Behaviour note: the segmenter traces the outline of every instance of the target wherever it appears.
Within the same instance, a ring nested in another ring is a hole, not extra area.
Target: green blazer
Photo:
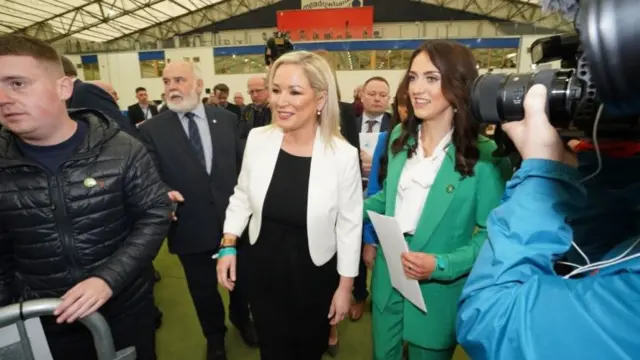
[[[499,205],[507,177],[512,176],[508,161],[495,159],[491,153],[497,148],[494,142],[480,135],[477,146],[480,152],[480,158],[474,168],[474,176],[463,178],[455,169],[455,147],[451,145],[431,188],[416,230],[413,236],[407,238],[409,251],[435,254],[444,261],[444,267],[436,270],[430,280],[419,282],[427,307],[426,314],[406,300],[403,315],[403,338],[416,345],[431,349],[448,349],[456,344],[455,331],[455,320],[458,300],[466,279],[486,238],[486,221],[491,210]],[[394,217],[398,183],[407,158],[407,152],[403,151],[394,156],[390,154],[384,189],[364,202],[365,218],[369,218],[366,211],[370,211]],[[377,253],[372,278],[372,302],[378,311],[385,311],[392,291],[388,267],[381,248]],[[398,126],[391,132],[391,142],[400,135],[402,127]]]

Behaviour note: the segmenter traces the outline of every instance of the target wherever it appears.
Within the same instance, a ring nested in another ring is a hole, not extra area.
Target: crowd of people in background
[[[162,76],[164,90],[161,103],[152,102],[145,87],[135,88],[136,103],[129,106],[125,117],[117,108],[118,92],[105,82],[87,83],[78,80],[74,65],[41,41],[9,34],[0,38],[0,76],[4,102],[2,142],[0,168],[3,250],[0,261],[0,303],[42,297],[63,297],[54,321],[43,323],[55,358],[90,360],[91,338],[74,321],[100,309],[113,328],[116,347],[136,346],[139,360],[155,360],[154,332],[161,323],[161,310],[153,306],[153,259],[166,236],[170,252],[179,258],[207,345],[207,360],[225,360],[225,312],[218,285],[230,290],[229,318],[248,347],[259,347],[262,360],[319,360],[326,352],[335,357],[339,344],[338,323],[345,319],[360,320],[371,297],[374,358],[379,360],[414,359],[451,359],[456,343],[454,330],[456,301],[486,234],[486,217],[499,201],[511,168],[492,156],[495,144],[481,134],[478,124],[471,116],[468,86],[478,75],[472,51],[454,42],[428,41],[412,54],[410,65],[398,89],[391,89],[388,80],[376,75],[355,89],[352,103],[343,102],[334,66],[326,52],[289,52],[273,63],[268,76],[251,76],[244,91],[237,91],[229,103],[231,88],[221,83],[208,90],[197,64],[180,60],[167,65]],[[418,281],[431,311],[423,313],[391,286],[387,264],[366,211],[397,217],[410,250],[401,258],[407,276]],[[374,147],[360,142],[363,134],[376,139]],[[246,91],[252,100],[245,105],[242,93]],[[17,171],[3,171],[18,164]],[[369,272],[373,289],[367,287]]]

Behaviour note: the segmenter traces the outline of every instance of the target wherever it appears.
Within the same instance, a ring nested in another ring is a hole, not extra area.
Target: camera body
[[[275,62],[278,58],[286,53],[294,50],[293,44],[291,42],[288,33],[278,31],[273,34],[271,38],[267,39],[265,47],[265,65],[269,66]]]
[[[586,136],[591,136],[597,124],[598,136],[621,138],[640,138],[640,88],[637,84],[640,79],[640,47],[636,46],[634,38],[640,34],[640,27],[634,17],[640,10],[640,2],[636,0],[582,0],[575,19],[575,33],[559,35],[539,39],[531,45],[532,63],[537,65],[560,60],[562,69],[548,69],[520,74],[486,74],[477,78],[471,90],[472,100],[472,112],[479,121],[490,123],[521,120],[524,116],[524,97],[530,87],[536,84],[544,84],[548,90],[547,111],[551,124],[560,131],[580,132]]]

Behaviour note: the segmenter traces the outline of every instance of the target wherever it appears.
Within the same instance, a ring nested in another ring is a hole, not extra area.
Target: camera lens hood
[[[638,0],[589,0],[582,1],[577,21],[578,21],[581,41],[591,75],[597,88],[600,99],[605,104],[606,110],[619,116],[640,115],[640,60],[640,46],[636,43],[640,35],[640,23],[638,19]]]

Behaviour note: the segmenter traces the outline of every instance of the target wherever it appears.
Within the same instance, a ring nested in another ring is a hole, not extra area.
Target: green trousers
[[[372,306],[373,349],[374,360],[402,360],[403,341],[403,329],[404,299],[400,293],[394,289],[390,299],[384,311],[380,312],[376,306]],[[451,360],[455,351],[455,347],[450,349],[428,349],[409,343],[408,350],[409,360]]]

